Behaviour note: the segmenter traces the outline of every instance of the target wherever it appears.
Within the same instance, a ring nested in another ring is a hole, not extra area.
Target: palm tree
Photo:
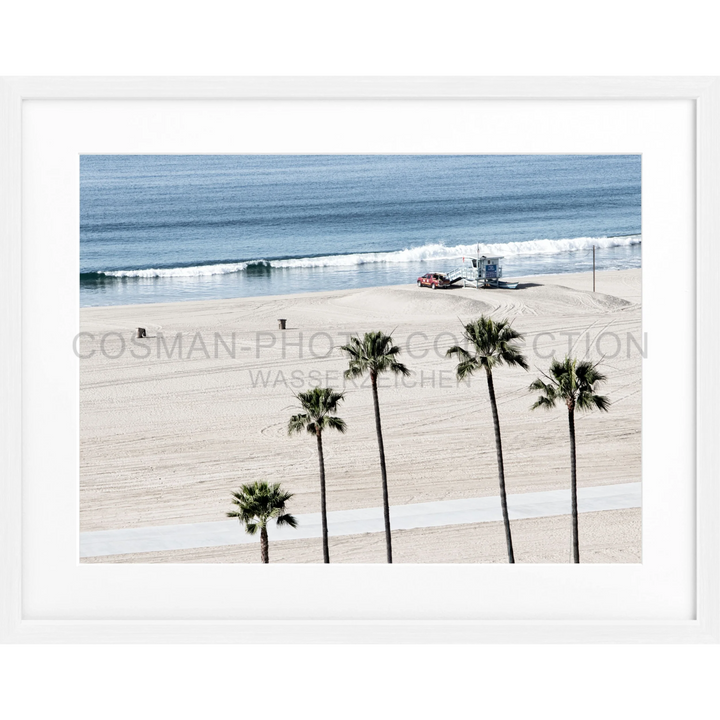
[[[596,394],[596,387],[607,378],[597,370],[597,365],[587,361],[578,361],[574,358],[567,357],[562,361],[552,360],[548,375],[543,374],[548,382],[539,377],[530,386],[530,391],[539,391],[540,395],[531,409],[542,407],[547,409],[554,407],[557,401],[565,402],[568,412],[571,457],[571,490],[574,564],[579,562],[576,455],[576,445],[574,416],[575,410],[588,411],[596,408],[607,413],[610,403],[607,397]]]
[[[494,425],[500,494],[509,563],[515,563],[507,503],[504,467],[500,426],[492,372],[494,367],[502,365],[517,366],[527,370],[529,365],[515,343],[523,338],[522,334],[513,329],[507,320],[495,322],[492,318],[481,317],[464,325],[464,337],[470,344],[472,352],[456,345],[447,350],[446,356],[456,356],[459,360],[456,370],[457,380],[463,380],[482,368],[485,370]]]
[[[348,343],[340,348],[348,356],[349,366],[344,374],[345,378],[352,379],[369,373],[373,395],[375,421],[379,452],[382,483],[387,562],[392,564],[392,549],[386,465],[379,406],[377,380],[379,375],[388,371],[405,376],[411,374],[406,366],[395,359],[400,351],[400,347],[393,345],[392,337],[380,331],[364,333],[363,339],[356,336],[351,337]]]
[[[329,564],[329,552],[326,501],[325,471],[322,438],[323,430],[327,428],[336,430],[343,434],[346,429],[346,423],[341,419],[335,416],[340,402],[344,397],[344,393],[338,393],[329,388],[318,388],[301,393],[296,396],[305,412],[291,416],[288,425],[288,434],[299,433],[305,429],[309,434],[316,435],[320,470],[321,512],[324,562]]]
[[[243,524],[247,533],[253,535],[260,529],[261,559],[262,563],[269,563],[269,556],[267,524],[273,518],[278,526],[287,525],[294,528],[298,525],[294,516],[285,512],[285,503],[294,495],[282,490],[279,483],[270,484],[265,481],[257,481],[251,484],[243,484],[239,491],[232,493],[232,502],[240,509],[226,513],[228,517],[237,518]]]

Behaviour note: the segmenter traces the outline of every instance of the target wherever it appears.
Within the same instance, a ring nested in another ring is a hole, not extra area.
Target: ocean
[[[351,155],[85,155],[80,157],[80,305],[93,306],[244,297],[411,283],[426,272],[453,270],[464,256],[503,255],[503,277],[591,270],[594,244],[597,270],[640,267],[641,261],[641,156],[507,155]]]

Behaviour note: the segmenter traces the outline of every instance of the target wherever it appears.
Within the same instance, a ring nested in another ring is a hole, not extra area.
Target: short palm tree
[[[394,345],[391,337],[380,331],[366,332],[363,337],[354,336],[350,338],[348,343],[340,348],[348,357],[349,365],[344,374],[345,378],[352,379],[369,374],[373,395],[376,430],[379,450],[382,484],[387,562],[392,564],[392,548],[387,477],[377,384],[378,376],[386,372],[407,376],[410,372],[405,365],[396,360],[401,348]]]
[[[567,408],[571,451],[571,491],[573,538],[573,553],[574,563],[579,563],[578,517],[577,498],[576,446],[574,414],[576,409],[583,411],[598,409],[607,413],[610,403],[607,397],[596,394],[596,387],[606,380],[606,376],[597,370],[597,365],[587,361],[578,361],[574,358],[567,357],[562,361],[552,360],[548,375],[543,374],[546,379],[538,378],[530,386],[530,391],[539,391],[540,394],[532,409],[543,407],[547,409],[554,407],[557,401],[564,402]]]
[[[346,423],[340,418],[335,415],[339,404],[344,398],[344,393],[338,393],[329,388],[322,388],[318,387],[296,395],[304,411],[291,417],[288,424],[288,434],[299,433],[304,430],[316,437],[317,443],[320,472],[321,512],[324,563],[329,563],[329,552],[327,520],[325,470],[322,438],[323,430],[328,429],[334,429],[341,433],[346,432]]]
[[[493,368],[500,365],[517,366],[527,370],[529,365],[516,344],[524,336],[510,326],[508,320],[496,321],[483,315],[480,318],[465,324],[463,335],[470,344],[471,352],[457,345],[447,349],[446,356],[456,356],[459,361],[456,370],[457,380],[463,380],[482,368],[485,370],[494,426],[501,502],[509,563],[515,563],[507,503],[504,466],[500,426],[493,379]]]
[[[239,491],[232,493],[232,503],[237,506],[238,510],[227,512],[227,517],[238,518],[248,534],[253,535],[260,529],[261,559],[262,563],[269,563],[269,548],[267,528],[268,521],[275,519],[277,526],[287,525],[294,528],[298,525],[294,516],[285,512],[285,503],[294,495],[283,490],[278,482],[270,484],[265,481],[257,481],[251,484],[243,484]]]

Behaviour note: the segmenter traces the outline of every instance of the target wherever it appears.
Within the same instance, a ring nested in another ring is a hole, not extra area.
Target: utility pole
[[[595,289],[596,285],[595,280],[595,245],[593,245],[593,293],[595,293]]]

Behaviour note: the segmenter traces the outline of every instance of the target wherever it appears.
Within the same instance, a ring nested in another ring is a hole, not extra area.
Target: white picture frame
[[[720,213],[716,200],[720,195],[720,80],[716,78],[8,78],[0,81],[0,315],[6,341],[0,347],[0,437],[3,443],[0,470],[0,558],[1,596],[0,636],[4,642],[399,642],[409,643],[550,642],[720,642],[720,496],[719,479],[720,389],[715,363],[720,350],[720,285],[713,276],[719,264]],[[303,619],[281,616],[270,619],[221,621],[170,619],[153,620],[29,619],[23,613],[23,543],[29,540],[23,527],[23,392],[23,363],[21,339],[23,332],[23,289],[21,281],[23,224],[22,183],[23,104],[30,101],[115,100],[181,100],[457,100],[575,100],[618,101],[688,100],[694,103],[696,139],[696,324],[695,370],[702,383],[696,383],[696,519],[695,618],[690,620],[514,620],[400,620],[390,617],[371,620]]]

